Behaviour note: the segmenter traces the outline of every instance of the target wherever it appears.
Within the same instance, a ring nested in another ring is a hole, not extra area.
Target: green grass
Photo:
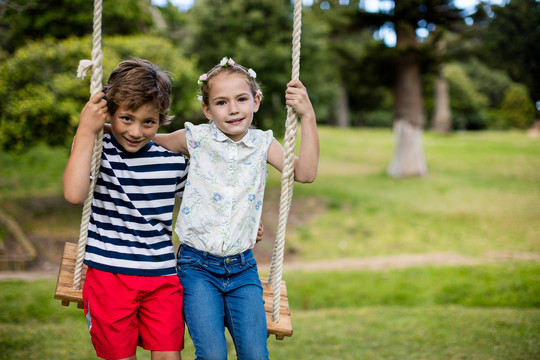
[[[453,253],[481,260],[481,264],[466,266],[432,266],[374,271],[285,272],[295,335],[280,342],[270,337],[269,348],[272,359],[475,359],[540,359],[540,261],[519,261],[508,254],[539,256],[540,250],[540,142],[519,132],[458,133],[448,136],[426,133],[424,140],[429,176],[421,179],[390,179],[384,173],[392,157],[394,140],[390,130],[340,129],[322,127],[320,131],[321,155],[318,179],[312,184],[295,184],[296,203],[305,198],[316,199],[317,208],[300,208],[308,221],[288,227],[287,246],[297,260],[324,260],[408,254]],[[95,359],[81,309],[63,307],[52,298],[55,283],[52,279],[29,282],[0,282],[0,359]],[[18,158],[0,153],[0,206],[18,220],[30,235],[51,234],[61,238],[77,239],[81,208],[67,206],[61,197],[61,179],[67,156],[66,150],[40,147]],[[268,190],[279,189],[279,174],[271,169]],[[191,341],[187,338],[183,359],[194,358]],[[138,351],[139,359],[149,359],[148,352]]]
[[[423,359],[465,359],[480,360],[537,359],[540,355],[540,310],[492,309],[465,309],[458,307],[434,307],[416,308],[376,306],[359,309],[333,309],[322,311],[294,311],[294,336],[281,341],[270,338],[269,349],[272,359],[374,359],[416,360]],[[79,321],[68,319],[50,323],[34,321],[21,324],[0,324],[0,359],[12,360],[63,359],[96,359],[82,316]],[[186,338],[186,348],[182,354],[184,360],[193,359],[194,349]],[[142,350],[138,352],[138,359],[150,359],[149,353]]]
[[[15,156],[2,152],[0,152],[0,188],[0,200],[6,200],[20,197],[57,195],[61,195],[62,177],[69,153],[67,149],[53,148],[42,145],[38,145],[22,155]]]
[[[287,246],[297,252],[302,258],[311,260],[350,257],[358,257],[410,253],[454,252],[472,256],[485,256],[495,252],[539,252],[540,227],[534,225],[540,217],[540,141],[527,138],[524,133],[509,132],[462,133],[446,136],[427,133],[424,140],[430,176],[419,179],[394,179],[386,176],[385,169],[392,157],[393,139],[389,130],[321,129],[321,157],[319,175],[313,184],[299,184],[295,186],[296,197],[320,196],[320,206],[327,209],[298,228],[288,230]],[[279,182],[276,172],[271,172],[271,184]]]
[[[387,359],[398,360],[469,359],[473,360],[536,359],[540,356],[539,342],[540,338],[540,310],[519,311],[511,309],[466,309],[454,306],[413,308],[386,306],[374,306],[358,309],[335,309],[320,311],[303,311],[294,313],[294,336],[282,343],[270,342],[269,349],[274,359],[352,359],[374,360]]]
[[[384,305],[418,307],[456,305],[468,307],[485,307],[540,308],[540,263],[507,263],[496,265],[421,267],[396,270],[374,271],[305,272],[299,271],[285,273],[290,305],[296,309],[311,310],[331,308],[357,308]]]
[[[446,283],[435,286],[453,295],[455,289],[447,288],[447,284],[465,285],[457,295],[444,299],[441,306],[430,300],[437,291],[431,288],[442,275],[432,268],[427,276],[420,271],[396,270],[385,273],[355,272],[324,275],[304,273],[287,274],[293,321],[294,336],[277,342],[272,336],[269,340],[269,349],[273,359],[432,359],[537,359],[540,355],[540,308],[522,308],[520,301],[529,297],[506,287],[522,278],[521,287],[538,294],[538,266],[521,266],[515,274],[508,269],[497,267],[483,269],[469,268],[444,268]],[[73,306],[63,307],[53,297],[55,283],[51,279],[28,282],[11,281],[1,283],[0,304],[0,359],[20,360],[49,359],[91,359],[95,358],[82,311]],[[501,294],[491,294],[498,299],[496,304],[481,304],[485,289],[490,287]],[[182,358],[193,359],[194,350],[188,336]],[[474,302],[459,306],[467,290],[471,290]],[[305,293],[313,297],[308,307],[300,303],[305,301]],[[139,359],[149,359],[149,352],[139,350]],[[399,293],[407,293],[406,300]],[[503,293],[519,295],[509,297]],[[409,304],[410,299],[420,299]]]

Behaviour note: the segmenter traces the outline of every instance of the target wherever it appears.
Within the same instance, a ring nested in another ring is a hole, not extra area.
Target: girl
[[[168,134],[159,134],[154,138],[157,143],[173,151],[188,155],[190,159],[190,169],[175,229],[181,242],[177,261],[179,278],[184,288],[184,307],[185,321],[195,346],[197,359],[227,359],[225,327],[229,329],[239,359],[268,359],[268,351],[266,346],[267,330],[262,290],[255,260],[251,249],[254,245],[261,215],[264,191],[267,175],[267,162],[282,172],[284,151],[270,131],[251,129],[254,114],[258,111],[262,98],[255,72],[235,63],[231,58],[223,58],[222,62],[200,77],[203,111],[210,123],[196,126],[188,122],[185,129]],[[294,160],[295,180],[304,183],[314,182],[318,170],[319,144],[315,114],[304,85],[298,80],[287,83],[286,102],[301,119],[301,144],[298,157]]]

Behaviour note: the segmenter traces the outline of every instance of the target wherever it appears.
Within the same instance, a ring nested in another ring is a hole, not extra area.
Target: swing
[[[282,279],[282,273],[286,225],[291,203],[294,183],[294,167],[295,141],[297,133],[297,116],[289,106],[287,116],[284,140],[284,165],[281,180],[281,192],[278,224],[270,268],[268,278],[261,278],[267,323],[267,336],[274,335],[279,340],[292,336],[293,331],[287,293],[286,284]],[[68,306],[71,302],[76,303],[78,308],[83,308],[82,291],[87,266],[83,264],[93,194],[99,173],[101,158],[103,130],[96,135],[92,159],[91,171],[92,177],[89,193],[83,205],[81,224],[78,244],[66,242],[59,271],[54,298],[61,301],[62,306]],[[102,0],[94,0],[93,38],[92,61],[82,59],[78,71],[78,76],[83,78],[85,72],[92,68],[90,91],[92,96],[102,90],[102,83],[101,24]],[[292,59],[292,80],[299,79],[300,55],[301,14],[302,4],[301,0],[294,0],[294,9]]]

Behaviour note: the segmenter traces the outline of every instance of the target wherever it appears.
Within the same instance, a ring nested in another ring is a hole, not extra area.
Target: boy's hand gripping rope
[[[101,159],[103,130],[101,129],[96,135],[92,157],[91,168],[92,179],[88,194],[83,206],[77,254],[73,282],[73,289],[80,290],[81,286],[82,270],[88,231],[90,217],[90,213],[93,195],[99,173]],[[87,70],[91,69],[92,71],[90,91],[92,96],[102,90],[102,82],[103,76],[102,63],[101,40],[102,0],[94,0],[93,28],[93,38],[92,61],[86,60],[81,60],[78,71],[78,76],[83,78]]]

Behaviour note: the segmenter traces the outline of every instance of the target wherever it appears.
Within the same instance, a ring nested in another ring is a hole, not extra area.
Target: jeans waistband
[[[253,259],[253,253],[251,249],[249,249],[241,253],[234,255],[222,257],[214,255],[210,253],[182,244],[177,251],[179,256],[181,251],[189,253],[193,256],[199,258],[204,262],[210,262],[216,264],[238,264],[243,265],[249,260]]]

